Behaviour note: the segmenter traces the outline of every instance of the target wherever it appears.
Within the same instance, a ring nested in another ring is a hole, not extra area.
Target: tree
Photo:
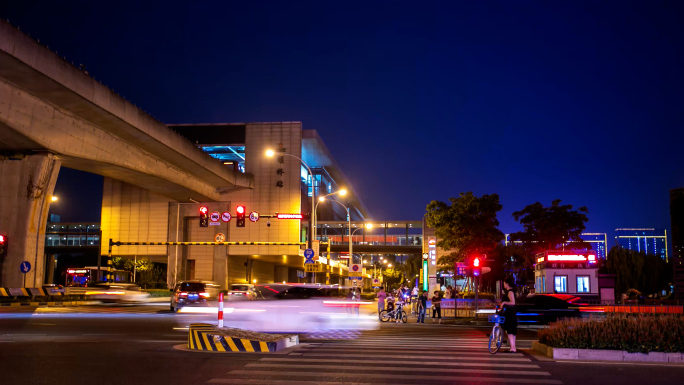
[[[527,281],[534,278],[534,265],[533,254],[524,246],[512,244],[506,245],[500,244],[488,255],[488,259],[493,260],[493,268],[490,274],[483,275],[484,286],[492,285],[497,281],[501,281],[510,276],[515,278],[518,286],[526,285]]]
[[[580,236],[586,227],[588,209],[584,206],[574,211],[572,205],[560,205],[561,199],[553,200],[550,207],[545,207],[539,202],[526,206],[523,210],[514,212],[512,217],[523,226],[524,230],[511,234],[511,241],[522,241],[523,245],[535,254],[544,251],[562,247],[570,241],[575,248],[592,248],[589,244],[583,241]]]
[[[438,264],[453,269],[454,263],[462,261],[469,255],[476,253],[487,253],[495,248],[497,244],[504,239],[503,233],[498,229],[499,223],[497,219],[497,214],[502,208],[497,194],[485,195],[478,197],[471,192],[463,193],[457,198],[450,198],[450,205],[440,201],[432,201],[426,208],[426,219],[427,225],[434,228],[438,239],[437,246],[446,251],[451,250],[455,251],[438,259]]]
[[[652,294],[660,292],[662,290],[669,290],[669,283],[672,277],[671,266],[660,257],[655,255],[628,249],[618,246],[614,246],[610,250],[605,262],[602,272],[616,275],[616,294],[624,293],[631,289],[636,289],[646,294]]]

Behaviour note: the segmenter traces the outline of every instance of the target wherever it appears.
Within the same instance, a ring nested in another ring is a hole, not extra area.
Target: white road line
[[[269,380],[266,382],[270,385],[372,385],[372,383],[362,382],[332,382],[310,381],[303,381],[299,380],[295,381],[285,380]],[[263,385],[265,381],[263,380],[241,379],[211,379],[207,383],[239,384],[254,384]],[[392,383],[395,385],[401,385],[403,384]]]
[[[299,365],[293,364],[254,363],[245,365],[245,368],[265,368],[267,373],[269,368],[291,368],[321,370],[348,370],[352,369],[355,371],[390,371],[394,372],[431,373],[472,373],[489,374],[512,375],[550,376],[551,374],[547,372],[537,371],[511,370],[481,369],[463,369],[441,368],[398,367],[394,366],[354,366],[354,367],[339,365]]]
[[[460,355],[491,356],[491,354],[487,352],[475,352],[453,351],[448,351],[443,349],[425,348],[398,349],[392,348],[378,349],[364,348],[361,350],[365,353],[403,353],[416,351],[420,351],[421,354],[428,353],[441,353],[446,356]],[[297,350],[307,353],[313,353],[346,352],[350,351],[354,352],[358,352],[359,348],[338,348],[334,349],[322,348],[306,348],[302,347]],[[520,353],[505,353],[511,356],[524,356]]]
[[[497,361],[529,362],[531,362],[531,360],[527,358],[508,358],[509,354],[500,357],[463,357],[458,359],[463,360]],[[360,357],[365,357],[370,358],[377,357],[377,355],[359,354],[339,354],[331,353],[329,354],[325,353],[321,354],[311,353],[306,353],[302,356],[310,357],[319,356],[333,356],[342,358],[345,357],[351,358]],[[426,356],[422,355],[418,358],[422,360],[452,360],[455,358],[442,355],[436,356]],[[416,359],[417,355],[404,355],[386,354],[382,356],[385,358],[412,359]]]
[[[542,384],[550,384],[559,385],[563,383],[557,380],[541,379],[527,379],[511,378],[489,377],[465,377],[443,376],[412,375],[404,374],[395,375],[395,374],[356,373],[331,373],[337,377],[362,377],[366,379],[374,378],[379,379],[414,380],[421,380],[426,381],[435,380],[457,382],[465,381],[470,382],[484,383],[488,382],[509,383]],[[322,373],[296,372],[287,372],[279,371],[273,373],[279,376],[306,377],[321,377]],[[264,375],[264,372],[258,373],[247,370],[234,370],[229,373],[233,375],[237,374],[242,375]],[[270,381],[261,381],[263,382],[270,383]]]
[[[258,360],[260,361],[271,362],[299,362],[322,363],[332,363],[365,364],[381,364],[404,365],[414,365],[419,364],[423,366],[450,366],[485,367],[491,367],[493,363],[461,362],[455,362],[451,361],[445,362],[423,361],[414,361],[378,360],[364,360],[332,359],[296,358],[272,358],[268,357]],[[496,363],[496,367],[509,368],[516,368],[539,369],[539,365],[529,364],[512,364]]]

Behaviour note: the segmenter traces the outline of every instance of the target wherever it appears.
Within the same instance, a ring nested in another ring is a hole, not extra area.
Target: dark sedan
[[[581,298],[570,295],[537,294],[531,296],[517,299],[516,303],[518,322],[521,324],[548,324],[564,318],[581,318],[585,312],[593,310],[593,307],[578,303]]]

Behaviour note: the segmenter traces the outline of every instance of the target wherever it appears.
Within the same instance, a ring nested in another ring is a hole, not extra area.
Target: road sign
[[[313,249],[312,249],[309,248],[304,251],[305,263],[306,264],[311,264],[315,263],[313,259],[315,254]]]
[[[210,221],[213,222],[218,222],[220,218],[220,216],[219,212],[212,212],[210,215]]]
[[[456,265],[456,274],[459,275],[466,275],[466,264],[462,262],[457,262]]]
[[[375,278],[374,278],[372,282],[372,285],[374,288],[382,286],[381,285],[381,283],[379,279]]]
[[[320,254],[320,240],[313,240],[312,243],[312,248],[314,252],[314,259],[318,259],[318,258]]]
[[[225,222],[229,222],[231,220],[232,216],[230,212],[223,212],[221,216],[221,219]]]
[[[215,242],[224,242],[225,240],[225,235],[223,233],[219,233],[215,235]]]
[[[351,264],[349,270],[349,276],[352,277],[362,277],[362,265],[360,264]]]
[[[422,256],[423,260],[428,260],[428,253],[423,253]]]
[[[362,281],[358,280],[352,280],[352,285],[353,287],[357,287],[360,286],[360,285]]]
[[[31,269],[31,264],[27,261],[23,261],[20,265],[20,271],[25,274],[29,272]]]
[[[250,221],[255,222],[257,222],[258,221],[260,217],[258,212],[254,211],[252,211],[249,216]]]
[[[305,272],[319,272],[323,271],[321,269],[322,265],[313,263],[309,263],[304,265],[305,269]]]

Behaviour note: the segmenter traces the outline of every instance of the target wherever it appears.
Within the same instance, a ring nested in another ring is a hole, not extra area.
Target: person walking
[[[420,297],[418,299],[418,313],[419,311],[418,319],[417,323],[425,323],[424,318],[425,318],[427,302],[427,291],[424,291]]]
[[[379,315],[383,309],[384,311],[385,305],[385,300],[387,296],[387,294],[384,290],[384,288],[380,288],[380,289],[376,296],[378,300],[378,305],[377,303],[378,309],[378,313]]]
[[[432,315],[432,322],[434,325],[435,321],[435,317],[436,315],[438,319],[440,324],[441,324],[441,299],[439,293],[439,291],[434,291],[434,294],[432,298],[431,298],[433,310]]]
[[[517,352],[516,344],[517,324],[517,314],[515,298],[515,282],[512,277],[508,277],[504,281],[505,292],[501,304],[503,308],[503,316],[506,317],[502,326],[507,335],[510,346],[510,350],[508,352],[513,353]]]
[[[417,301],[419,293],[418,287],[414,286],[412,290],[411,297],[411,310],[412,314],[416,314],[417,312]]]

